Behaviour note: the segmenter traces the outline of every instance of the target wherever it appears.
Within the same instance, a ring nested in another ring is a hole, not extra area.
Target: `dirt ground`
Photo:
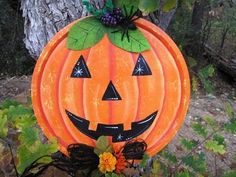
[[[201,91],[194,93],[191,97],[191,101],[188,113],[186,118],[184,124],[178,134],[168,146],[167,148],[179,156],[180,156],[184,153],[178,148],[179,146],[180,138],[185,137],[198,140],[195,134],[190,127],[190,123],[197,120],[201,121],[201,117],[208,115],[212,117],[219,123],[225,122],[229,119],[224,111],[225,103],[228,102],[232,104],[235,111],[236,111],[236,88],[233,86],[220,80],[216,86],[214,94],[207,94]],[[208,165],[208,169],[214,176],[218,176],[223,171],[230,169],[236,168],[236,135],[230,135],[223,132],[218,132],[224,136],[227,146],[227,153],[223,156],[219,157],[214,156],[211,152],[206,152],[206,160]],[[29,96],[30,98],[30,90],[31,76],[22,76],[20,77],[15,77],[0,79],[0,102],[7,98],[11,98],[16,100],[22,103],[26,103]],[[203,147],[199,147],[197,151],[206,151]]]

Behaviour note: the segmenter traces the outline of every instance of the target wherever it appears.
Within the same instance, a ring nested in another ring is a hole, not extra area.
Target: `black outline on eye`
[[[91,75],[84,59],[83,55],[81,55],[78,60],[74,67],[72,72],[71,75],[72,78],[91,78]]]
[[[143,76],[152,75],[152,74],[151,70],[146,61],[142,55],[143,54],[139,54],[136,64],[133,71],[132,76]]]

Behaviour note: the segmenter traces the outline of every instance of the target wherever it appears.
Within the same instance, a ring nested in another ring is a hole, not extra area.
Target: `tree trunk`
[[[208,2],[205,0],[196,0],[194,4],[192,16],[191,29],[187,35],[186,34],[186,38],[188,42],[187,46],[185,48],[187,54],[191,56],[196,56],[200,55],[203,48],[202,43],[202,30],[204,15],[205,7],[207,7]]]
[[[227,59],[224,57],[220,55],[213,49],[207,45],[205,45],[204,48],[204,54],[205,58],[206,58],[212,62],[217,68],[225,73],[230,76],[231,76],[235,83],[236,81],[236,58],[232,59]]]
[[[61,29],[68,24],[75,20],[84,16],[88,15],[88,14],[84,6],[82,5],[81,0],[21,0],[21,8],[23,12],[23,16],[25,20],[24,28],[25,38],[24,40],[26,47],[29,51],[30,55],[36,59],[40,54],[46,43]],[[175,10],[173,10],[168,13],[160,13],[160,17],[156,12],[147,17],[156,24],[160,24],[161,27],[165,30],[168,26],[174,14]],[[104,0],[94,0],[97,7],[102,7]]]

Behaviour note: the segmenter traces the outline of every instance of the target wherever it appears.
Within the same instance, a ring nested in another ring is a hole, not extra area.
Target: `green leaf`
[[[0,105],[0,109],[7,109],[11,106],[17,106],[21,103],[16,102],[18,101],[12,100],[7,99],[3,101]]]
[[[118,7],[123,8],[125,5],[128,11],[129,14],[129,9],[133,6],[135,11],[137,8],[138,10],[139,0],[114,0],[115,7]]]
[[[236,170],[231,170],[224,172],[224,174],[220,177],[236,177]]]
[[[213,140],[218,142],[219,145],[221,145],[225,146],[225,141],[224,137],[218,134],[216,134],[213,136]]]
[[[191,126],[194,131],[194,132],[203,137],[206,137],[208,133],[207,132],[206,128],[204,127],[199,123],[195,123],[191,125]]]
[[[230,122],[229,122],[224,125],[224,130],[230,133],[236,133],[236,119],[231,119]]]
[[[7,117],[0,109],[0,138],[5,138],[7,135],[8,131],[7,120],[8,122]]]
[[[204,173],[206,170],[205,155],[202,153],[199,154],[191,155],[183,157],[182,160],[185,165],[191,168],[196,172],[200,173]]]
[[[217,125],[214,119],[210,116],[207,115],[203,117],[203,119],[208,125],[214,129],[214,127],[215,129]]]
[[[91,176],[92,177],[101,177],[105,175],[100,171],[98,170],[100,169],[96,169],[92,171]]]
[[[36,126],[37,122],[36,123],[36,118],[33,116],[27,115],[25,115],[16,119],[15,120],[14,124],[21,132],[23,128],[24,130],[24,127],[32,127]]]
[[[202,80],[204,79],[201,80],[204,88],[208,93],[212,93],[214,91],[214,87],[212,83],[213,82],[211,82],[208,80]]]
[[[33,145],[38,139],[39,141],[38,129],[37,129],[33,127],[24,127],[21,131],[21,133],[19,137],[19,139],[22,145],[29,146]]]
[[[72,50],[81,50],[92,47],[93,46],[99,42],[103,37],[106,31],[105,27],[101,24],[99,20],[94,17],[88,17],[78,22],[71,27],[68,34],[67,45],[68,48]]]
[[[160,0],[140,0],[139,3],[138,8],[139,6],[139,8],[144,14],[148,14],[155,11],[159,8],[160,2]]]
[[[26,167],[28,167],[32,162],[41,157],[46,155],[50,155],[58,151],[58,146],[56,140],[54,140],[51,142],[47,144],[43,144],[38,140],[31,146],[20,145],[18,149],[17,150],[17,157],[19,161],[17,167],[19,173],[22,173]],[[38,162],[43,163],[49,163],[51,160],[51,158],[47,157],[43,158]]]
[[[215,153],[221,154],[222,155],[226,152],[225,150],[225,146],[218,143],[220,142],[213,140],[208,140],[205,144],[205,148],[209,150],[214,152]]]
[[[225,111],[228,117],[230,118],[234,118],[234,111],[232,106],[228,101],[225,105]]]
[[[160,155],[168,160],[170,163],[175,164],[177,163],[177,159],[175,155],[168,151],[161,151]]]
[[[197,91],[198,87],[198,79],[194,74],[192,77],[192,89],[195,93]]]
[[[133,30],[129,30],[128,33],[130,41],[128,41],[128,39],[125,35],[122,41],[122,31],[114,32],[115,31],[120,30],[116,28],[117,29],[109,29],[109,31],[108,35],[110,40],[114,45],[123,49],[130,52],[142,52],[146,50],[150,49],[150,46],[147,40],[143,34],[139,29]]]
[[[107,173],[106,172],[105,177],[118,177],[120,176],[114,173]]]
[[[156,175],[160,174],[161,170],[161,164],[155,159],[153,162],[151,172],[155,175]]]
[[[186,170],[179,172],[174,176],[177,177],[190,177],[191,176],[189,172]]]
[[[188,150],[191,150],[193,148],[197,145],[198,145],[198,142],[194,140],[189,140],[184,138],[181,140],[181,144]]]
[[[145,167],[149,158],[149,156],[146,152],[143,156],[143,158],[141,162],[140,163],[140,167],[143,168]]]
[[[26,107],[22,105],[17,105],[19,106],[10,106],[8,110],[7,117],[8,115],[9,120],[14,120],[20,117],[22,117],[26,115],[33,115],[33,111],[32,108]]]
[[[108,138],[105,136],[100,136],[96,142],[96,147],[94,149],[94,153],[95,153],[99,156],[101,154],[105,152],[112,152],[112,148],[110,144],[109,143]]]
[[[192,57],[187,57],[187,62],[190,68],[192,68],[196,66],[197,64],[197,60]]]
[[[198,72],[198,75],[204,88],[208,93],[212,93],[214,90],[214,85],[208,80],[209,78],[214,76],[215,70],[213,66],[214,65],[209,65],[205,67]]]
[[[163,12],[168,12],[173,9],[177,6],[177,0],[166,0],[164,3],[163,8]]]
[[[205,79],[211,77],[213,77],[215,72],[215,69],[213,65],[209,65],[205,67],[200,70],[199,73],[200,77],[205,78]]]

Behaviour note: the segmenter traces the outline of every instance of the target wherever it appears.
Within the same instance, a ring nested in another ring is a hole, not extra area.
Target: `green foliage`
[[[163,10],[164,12],[168,12],[177,6],[177,0],[166,0],[164,1]]]
[[[198,62],[197,64],[197,60],[192,57],[188,56],[187,58],[187,62],[189,67],[192,68],[196,66],[197,66]]]
[[[233,119],[235,115],[234,112],[232,105],[228,102],[225,104],[225,111],[228,117],[232,119]]]
[[[31,108],[30,107],[26,107],[22,105],[17,105],[19,106],[9,106],[7,113],[8,120],[9,119],[13,121],[18,118],[22,117],[26,115],[31,115],[32,117],[33,113],[33,112]]]
[[[224,137],[216,133],[216,134],[213,135],[213,140],[215,141],[220,145],[221,145],[225,146],[225,142]]]
[[[106,172],[105,177],[124,177],[124,175],[120,174],[121,175],[114,173],[107,173]]]
[[[7,135],[8,130],[7,123],[7,116],[2,113],[4,112],[0,111],[0,138],[5,138]]]
[[[114,0],[114,5],[117,7],[123,8],[125,6],[128,10],[133,6],[135,10],[138,9],[139,3],[140,0]]]
[[[92,177],[100,177],[104,176],[103,172],[102,174],[101,171],[98,169],[94,170],[93,170],[91,174]]]
[[[198,87],[198,79],[194,74],[191,79],[193,80],[191,80],[192,82],[191,83],[192,87],[192,91],[195,92],[197,91]]]
[[[205,117],[204,115],[202,119],[207,123],[208,127],[209,126],[214,129],[218,126],[217,125],[214,119],[210,116],[206,115]]]
[[[175,155],[173,153],[166,151],[162,151],[161,150],[160,155],[166,159],[172,164],[176,164],[177,163],[177,159]]]
[[[185,146],[186,150],[190,150],[194,148],[194,147],[198,145],[198,142],[194,140],[189,140],[184,138],[181,140],[181,144],[183,145],[184,148]]]
[[[225,141],[225,137],[220,134],[226,127],[226,125],[235,130],[235,128],[232,124],[235,114],[233,109],[231,105],[227,102],[225,109],[227,115],[231,118],[228,123],[224,124],[219,124],[215,121],[213,117],[207,115],[191,123],[191,128],[196,134],[193,139],[184,137],[180,141],[180,146],[176,144],[177,151],[181,150],[180,154],[171,153],[167,148],[163,150],[157,155],[158,161],[154,159],[153,163],[150,176],[176,176],[185,177],[191,176],[195,177],[212,176],[210,172],[207,169],[206,161],[205,156],[206,150],[216,156],[222,157],[226,153],[227,145],[227,141]],[[229,171],[224,173],[222,177],[235,176],[236,172],[234,171]],[[234,131],[230,131],[227,133],[234,133]]]
[[[225,149],[224,145],[218,143],[220,142],[214,140],[210,140],[205,143],[205,148],[214,152],[214,153],[218,153],[222,155],[225,153]]]
[[[87,10],[88,10],[89,13],[99,18],[103,15],[109,11],[111,11],[113,8],[114,7],[113,4],[112,0],[106,0],[103,8],[99,9],[96,9],[93,5],[89,0],[82,0],[83,5],[85,5]]]
[[[189,172],[187,170],[183,170],[185,171],[180,172],[175,175],[175,177],[190,177],[191,176]]]
[[[4,139],[7,135],[8,128],[14,129],[18,132],[17,137],[18,135],[17,159],[18,159],[17,168],[19,173],[22,173],[26,167],[30,165],[34,161],[39,158],[43,156],[50,155],[58,150],[58,146],[56,140],[52,140],[52,141],[45,144],[40,141],[39,134],[39,130],[37,127],[36,119],[35,119],[32,108],[29,106],[24,106],[16,102],[7,100],[0,105],[0,137]],[[45,157],[40,160],[40,162],[45,163],[49,162],[51,160],[49,157]]]
[[[203,137],[206,137],[208,133],[208,131],[204,128],[206,127],[204,127],[199,123],[195,122],[197,123],[192,124],[191,126],[195,132],[197,134]]]
[[[149,158],[149,155],[145,153],[143,156],[143,158],[141,162],[140,163],[140,167],[143,168],[144,168]]]
[[[225,131],[229,132],[230,133],[236,133],[236,119],[232,119],[227,123],[226,123],[224,127]]]
[[[122,38],[122,31],[120,31],[115,33],[112,31],[116,31],[119,29],[109,29],[109,31],[108,35],[111,42],[118,47],[119,47],[125,50],[132,52],[141,52],[150,49],[150,46],[148,42],[141,31],[137,29],[135,30],[130,30],[129,33],[130,42],[127,37],[124,37],[123,41],[121,40]]]
[[[34,161],[39,158],[43,156],[46,156],[56,152],[58,150],[58,146],[56,141],[53,141],[49,144],[43,144],[40,140],[36,140],[31,146],[27,146],[25,142],[25,144],[21,144],[18,148],[17,153],[18,160],[19,160],[17,168],[19,173],[22,173],[27,166],[28,166]],[[45,163],[49,163],[51,160],[51,158],[49,157],[44,157],[38,162]]]
[[[17,106],[20,104],[14,100],[10,100],[9,99],[5,100],[2,104],[1,102],[0,108],[1,110],[6,109],[7,109],[11,106]]]
[[[152,171],[151,169],[152,174],[157,175],[159,175],[161,172],[161,164],[156,160],[154,160],[152,166]]]
[[[139,5],[138,6],[141,11],[145,14],[147,14],[154,11],[158,9],[160,4],[160,0],[147,0],[149,1],[145,0],[140,0],[139,3]],[[176,4],[175,5],[176,7]]]
[[[93,17],[89,17],[78,22],[71,27],[68,34],[67,47],[72,50],[81,50],[92,47],[93,46],[101,40],[105,34],[106,30],[105,28],[100,22],[97,18]]]
[[[230,119],[229,122],[228,122],[224,124],[224,128],[226,132],[233,133],[233,134],[236,133],[236,118],[232,105],[230,103],[226,103],[225,106],[225,111],[227,115]]]
[[[109,143],[109,141],[107,137],[105,136],[100,136],[96,142],[96,147],[94,149],[94,153],[95,153],[99,156],[101,154],[105,152],[111,152],[112,154],[112,147]]]
[[[205,155],[202,153],[197,154],[193,155],[185,156],[182,158],[182,163],[183,161],[184,165],[189,167],[194,171],[198,173],[204,173],[206,170]]]
[[[213,66],[214,65],[209,65],[201,69],[198,73],[198,75],[202,84],[203,84],[204,89],[209,93],[212,93],[214,91],[214,87],[212,83],[209,79],[210,78],[212,78],[214,76],[215,70]]]
[[[236,177],[236,170],[232,170],[224,172],[225,173],[221,176],[223,177]]]
[[[135,9],[137,9],[141,10],[144,15],[146,15],[159,9],[160,7],[160,0],[128,0],[114,0],[115,6],[123,8],[123,6],[126,6],[128,10],[129,9],[130,9],[132,5]],[[166,5],[166,6],[165,10],[168,11],[175,7],[176,7],[177,4],[173,2],[168,2]],[[168,0],[166,1],[170,1],[172,0]]]
[[[123,32],[119,30],[119,27],[115,28],[109,28],[102,25],[98,19],[94,17],[88,17],[78,22],[71,27],[68,34],[67,43],[67,47],[72,50],[81,50],[89,48],[93,46],[99,42],[107,32],[108,36],[111,42],[118,47],[119,47],[127,51],[134,52],[141,52],[149,49],[150,47],[149,43],[148,42],[141,31],[139,29],[133,30],[129,30],[129,41],[126,36],[122,39],[122,34]],[[118,31],[116,32],[114,34],[114,31]]]

